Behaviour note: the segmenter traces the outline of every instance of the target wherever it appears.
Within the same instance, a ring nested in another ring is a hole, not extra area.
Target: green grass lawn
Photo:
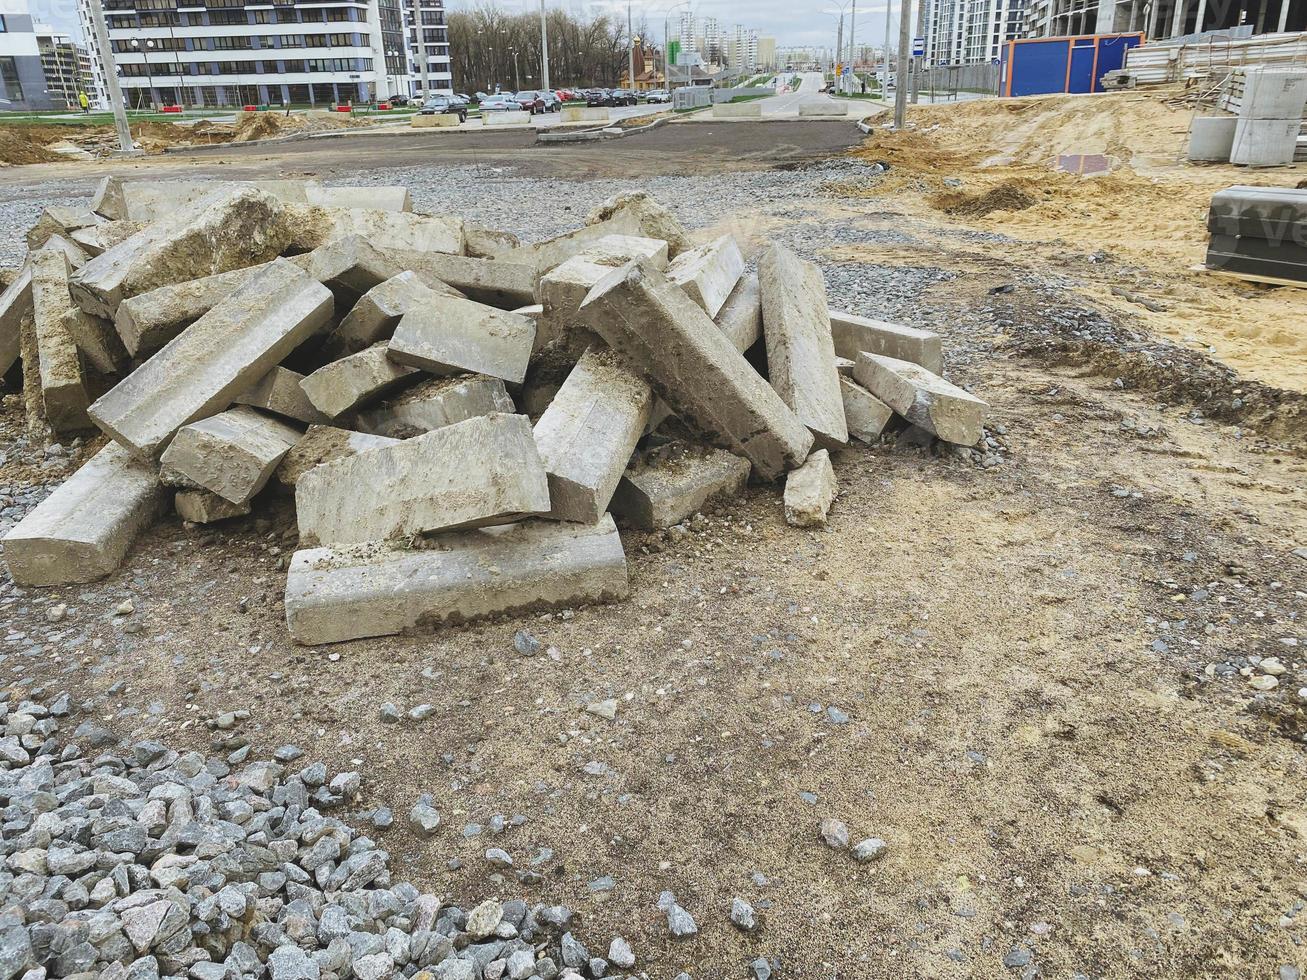
[[[738,95],[730,100],[731,104],[754,101],[755,100],[769,98],[773,93],[767,92],[765,93]]]

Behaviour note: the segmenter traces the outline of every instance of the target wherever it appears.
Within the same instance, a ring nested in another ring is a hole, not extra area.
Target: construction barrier
[[[494,126],[529,125],[531,120],[531,113],[524,111],[515,111],[486,112],[482,114],[483,126],[490,127]]]
[[[762,114],[762,107],[759,100],[739,103],[721,103],[713,105],[711,112],[714,118],[760,118]]]
[[[563,106],[560,113],[560,118],[562,123],[579,122],[605,122],[609,120],[609,109],[602,107],[574,106]]]
[[[457,127],[460,123],[460,117],[454,113],[445,113],[441,114],[416,114],[411,117],[409,125],[413,128],[442,128]]]

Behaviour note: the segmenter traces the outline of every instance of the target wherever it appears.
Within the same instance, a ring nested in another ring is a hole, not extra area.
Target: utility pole
[[[881,95],[883,105],[888,97],[889,59],[891,32],[891,22],[892,0],[887,0],[885,15],[885,29],[883,51],[883,69],[881,87]]]
[[[837,33],[837,42],[832,56],[833,88],[837,91],[842,91],[842,77],[840,73],[841,64],[840,60],[843,52],[843,35],[844,15],[842,11],[839,17]]]
[[[853,67],[856,63],[856,0],[852,0],[851,20],[849,38],[849,56],[847,64],[850,64],[850,83],[848,89],[848,94],[852,94],[854,90],[854,80]]]
[[[628,0],[628,86],[631,91],[635,91],[634,60],[634,40],[632,23],[631,0]]]
[[[927,3],[932,0],[919,0],[918,5],[916,34],[923,39],[923,50],[926,31],[926,15]],[[920,74],[924,67],[924,61],[919,67],[914,56],[913,83],[911,93],[912,104],[917,104],[919,99],[920,79]]]
[[[551,89],[550,82],[547,31],[547,20],[544,0],[540,0],[541,44],[542,76],[542,88],[547,91]]]
[[[135,150],[127,120],[120,87],[118,83],[117,71],[107,33],[101,0],[88,0],[95,37],[94,41],[99,49],[101,63],[105,78],[105,83],[115,120],[115,124],[121,151],[127,153]]]
[[[416,24],[417,42],[420,73],[422,85],[422,103],[426,102],[430,95],[429,88],[429,62],[425,38],[425,18],[422,8],[423,0],[415,0],[414,4]]]
[[[911,10],[911,0],[901,0],[900,17],[900,30],[897,75],[895,94],[895,130],[904,129],[907,101],[907,90],[905,74],[910,54]]]

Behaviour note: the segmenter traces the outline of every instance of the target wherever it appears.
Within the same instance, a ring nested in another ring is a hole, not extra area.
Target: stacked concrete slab
[[[778,246],[753,251],[730,235],[692,240],[669,211],[644,193],[620,194],[589,214],[584,226],[532,245],[452,215],[416,213],[403,187],[331,187],[296,181],[139,183],[106,179],[90,208],[51,207],[30,231],[33,253],[0,299],[0,371],[21,360],[29,433],[98,428],[108,444],[9,534],[4,553],[20,586],[72,584],[113,573],[136,539],[169,505],[186,527],[257,517],[271,498],[293,496],[301,546],[288,566],[285,613],[292,636],[301,643],[325,643],[429,629],[486,616],[621,599],[631,587],[621,533],[660,532],[743,492],[749,479],[784,484],[784,520],[813,529],[833,519],[839,451],[906,424],[967,445],[982,436],[984,403],[944,379],[938,335],[828,309],[820,267]]]

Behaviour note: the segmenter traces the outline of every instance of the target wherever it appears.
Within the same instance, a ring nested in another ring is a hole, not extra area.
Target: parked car
[[[408,106],[410,102],[409,97],[402,94],[394,94],[386,100],[391,106],[401,107]]]
[[[446,114],[457,114],[461,123],[467,120],[467,107],[458,103],[449,95],[433,95],[424,102],[418,113],[423,115]]]
[[[475,97],[478,102],[485,99],[489,97],[489,93],[482,91],[478,91],[475,93]]]
[[[470,96],[462,93],[453,93],[453,98],[461,104],[465,106],[469,106],[472,100]]]
[[[586,92],[586,105],[592,107],[604,107],[616,105],[611,92],[604,89],[591,89]]]
[[[576,90],[566,89],[560,89],[555,93],[561,102],[568,102],[578,100],[584,100],[584,96]]]
[[[671,103],[671,96],[670,92],[663,90],[652,90],[645,93],[646,101],[650,103]]]
[[[545,101],[545,112],[557,112],[561,110],[562,103],[556,93],[551,91],[541,91],[537,94]]]
[[[482,113],[490,112],[517,111],[522,108],[511,95],[504,94],[489,95],[480,102],[480,108]]]
[[[613,105],[622,106],[622,105],[633,106],[638,103],[638,95],[633,91],[621,89],[612,90]]]
[[[535,91],[524,90],[511,96],[520,108],[533,114],[546,112],[546,104],[543,98]]]

